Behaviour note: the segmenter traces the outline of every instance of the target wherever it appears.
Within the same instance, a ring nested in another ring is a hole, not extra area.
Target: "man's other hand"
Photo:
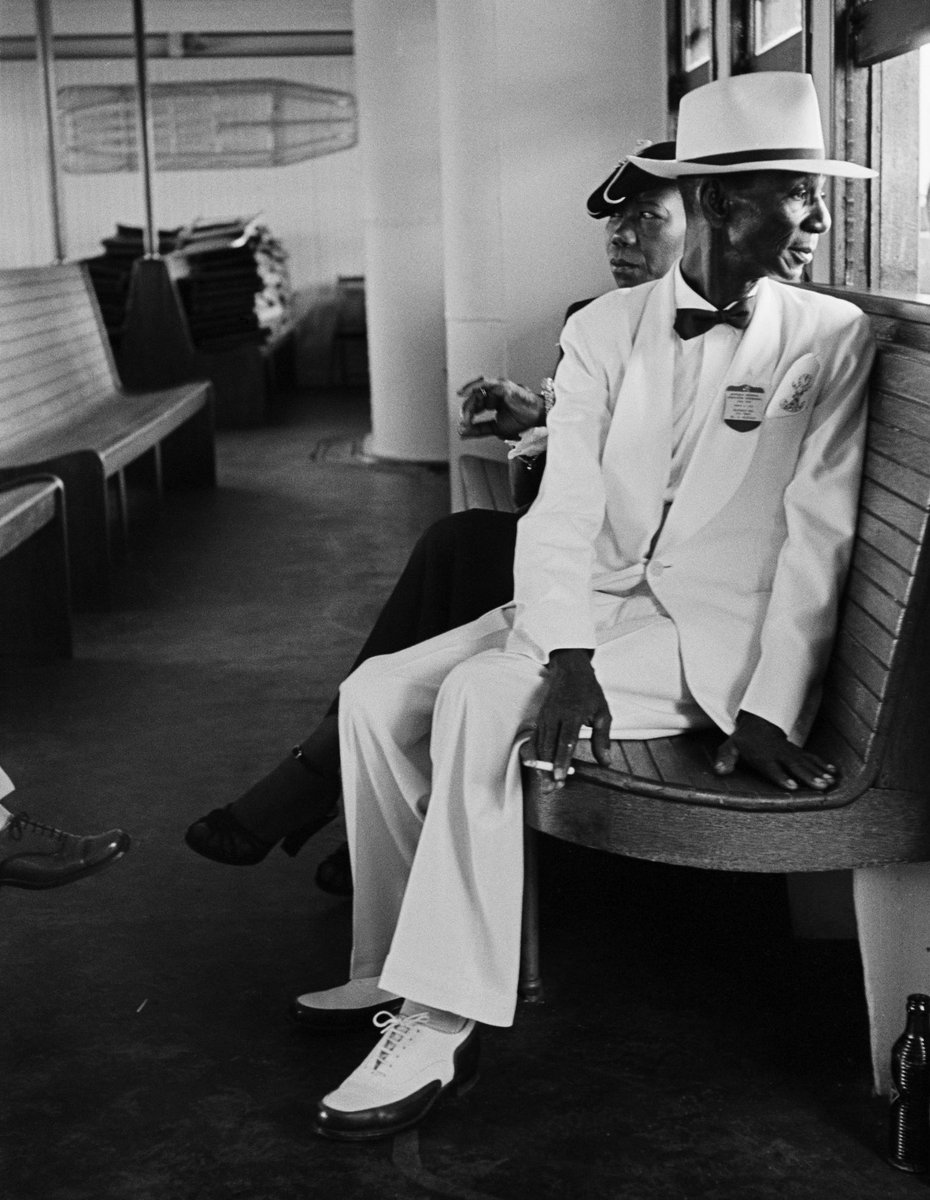
[[[723,775],[731,774],[739,760],[772,782],[788,791],[795,791],[801,785],[825,792],[836,785],[838,777],[838,767],[790,743],[786,735],[778,726],[750,712],[740,711],[733,734],[723,742],[716,755],[714,766],[716,773]]]
[[[541,761],[554,764],[552,772],[541,773],[541,787],[545,793],[564,787],[581,726],[586,725],[592,727],[591,748],[596,761],[603,766],[611,766],[610,728],[611,716],[604,693],[596,677],[591,661],[590,652],[584,649],[558,649],[550,654],[546,678],[546,692],[537,718],[535,732],[521,750],[524,761]]]
[[[504,439],[514,439],[526,430],[545,423],[545,405],[543,399],[528,389],[505,379],[488,380],[481,377],[464,385],[457,394],[463,398],[460,412],[459,434],[464,439],[494,436]]]

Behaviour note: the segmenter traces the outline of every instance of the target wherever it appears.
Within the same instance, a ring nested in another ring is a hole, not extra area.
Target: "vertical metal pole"
[[[59,168],[57,109],[50,9],[50,0],[35,0],[38,55],[41,66],[45,114],[49,194],[55,262],[60,263],[65,260],[65,250],[63,226],[63,207]]]
[[[145,258],[157,257],[157,239],[153,212],[152,179],[154,171],[154,128],[149,98],[145,44],[144,0],[132,0],[138,109],[139,155],[142,173],[145,213],[143,233]]]

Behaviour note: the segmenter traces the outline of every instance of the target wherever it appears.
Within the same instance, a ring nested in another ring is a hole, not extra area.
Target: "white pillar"
[[[502,445],[492,440],[460,442],[455,431],[459,401],[455,389],[479,373],[509,377],[535,388],[553,369],[563,313],[570,302],[599,294],[613,286],[604,256],[603,229],[584,213],[586,198],[639,137],[662,141],[666,132],[663,5],[651,0],[588,0],[582,5],[550,0],[437,0],[448,397],[453,508],[462,506],[457,460],[460,452],[502,458]]]
[[[439,156],[438,85],[435,0],[405,0],[397,4],[381,0],[353,0],[365,228],[367,332],[371,386],[372,434],[368,449],[377,456],[417,461],[442,461],[447,457],[446,388]]]

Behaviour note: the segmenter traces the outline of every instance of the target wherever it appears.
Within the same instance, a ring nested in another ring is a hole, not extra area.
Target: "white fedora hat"
[[[809,75],[797,72],[763,72],[733,76],[704,85],[681,98],[675,157],[672,161],[648,161],[630,155],[630,161],[655,175],[671,178],[759,170],[777,170],[858,178],[873,178],[877,172],[857,164],[826,158],[817,94]]]

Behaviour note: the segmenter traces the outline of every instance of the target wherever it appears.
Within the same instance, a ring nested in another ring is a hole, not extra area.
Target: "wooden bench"
[[[114,531],[126,541],[128,522],[126,469],[144,458],[157,492],[161,491],[163,473],[173,481],[207,485],[215,483],[212,397],[209,383],[197,382],[138,392],[127,392],[119,381],[86,270],[79,263],[58,266],[0,270],[0,480],[9,480],[41,470],[60,476],[65,486],[72,588],[76,606],[99,607],[107,604]]]
[[[71,657],[72,639],[63,485],[56,477],[47,476],[0,487],[0,652],[15,655],[50,654]]]
[[[870,315],[880,346],[871,382],[867,456],[852,563],[819,714],[808,745],[841,767],[842,779],[834,791],[785,793],[746,771],[722,779],[712,772],[712,756],[721,734],[614,743],[616,766],[604,770],[585,752],[574,761],[575,773],[563,794],[543,795],[533,777],[526,780],[527,857],[521,994],[529,1000],[539,995],[535,830],[590,847],[648,860],[706,868],[760,872],[817,872],[855,867],[859,933],[869,995],[876,1085],[886,1091],[889,1048],[902,1019],[906,990],[930,990],[925,920],[930,907],[930,874],[926,880],[926,910],[914,929],[913,963],[888,970],[890,914],[899,900],[888,873],[860,869],[930,860],[930,623],[927,619],[930,564],[927,524],[930,507],[930,309],[912,302],[822,288],[852,300]]]

